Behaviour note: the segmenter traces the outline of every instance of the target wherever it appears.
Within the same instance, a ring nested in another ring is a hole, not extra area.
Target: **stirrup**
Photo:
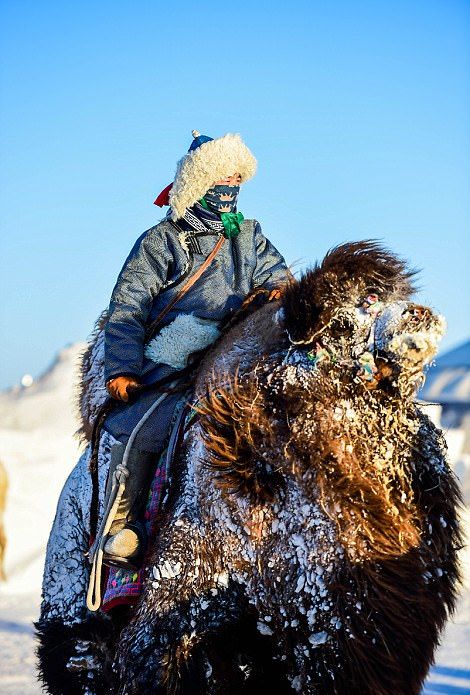
[[[148,535],[144,523],[137,521],[128,521],[123,528],[131,530],[135,532],[138,538],[139,548],[135,555],[128,557],[110,554],[110,553],[103,551],[103,564],[110,567],[114,567],[137,571],[141,568],[144,560],[148,541]]]

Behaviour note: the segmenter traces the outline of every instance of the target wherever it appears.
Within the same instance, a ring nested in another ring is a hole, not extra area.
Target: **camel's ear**
[[[381,301],[394,301],[408,299],[414,290],[412,279],[417,272],[408,269],[405,262],[373,240],[367,240],[340,245],[330,250],[321,263],[306,271],[300,279],[289,284],[283,293],[282,304],[284,311],[284,322],[292,341],[308,340],[321,326],[324,321],[329,319],[334,310],[344,304],[359,303],[363,296],[371,291],[378,293]]]

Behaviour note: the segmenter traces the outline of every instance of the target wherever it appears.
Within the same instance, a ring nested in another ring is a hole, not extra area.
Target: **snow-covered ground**
[[[58,497],[65,479],[78,458],[79,448],[73,434],[78,426],[75,414],[73,389],[76,379],[76,367],[79,355],[85,346],[81,343],[63,349],[47,372],[30,387],[0,393],[0,458],[7,470],[10,482],[5,520],[8,543],[6,557],[7,582],[0,587],[0,692],[4,695],[37,695],[42,692],[35,675],[34,637],[32,623],[38,617],[44,552]],[[425,695],[470,695],[470,551],[467,547],[460,556],[466,573],[456,616],[448,625],[437,655],[437,661],[424,691]],[[448,434],[450,456],[461,479],[470,505],[470,462],[460,455],[464,432],[451,430]],[[465,527],[470,530],[470,512],[468,506],[464,514]]]
[[[453,620],[448,623],[443,637],[441,646],[438,651],[435,666],[430,674],[424,691],[424,695],[462,695],[470,693],[470,548],[466,547],[461,553],[461,560],[465,575],[464,584],[456,613]],[[467,530],[467,537],[470,529],[470,511],[467,506],[464,516],[464,523]]]
[[[68,474],[78,458],[79,446],[73,435],[78,427],[78,421],[74,418],[73,387],[76,382],[76,365],[84,344],[76,344],[61,351],[49,370],[28,389],[11,390],[0,394],[0,458],[8,473],[9,481],[5,519],[7,538],[6,565],[7,582],[0,586],[0,692],[4,695],[30,695],[42,692],[35,675],[35,648],[32,621],[38,618],[45,548],[55,512],[58,496]]]

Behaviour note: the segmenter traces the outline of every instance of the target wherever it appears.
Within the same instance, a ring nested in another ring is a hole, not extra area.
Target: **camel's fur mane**
[[[285,326],[293,340],[299,340],[309,335],[330,319],[334,309],[346,303],[356,303],[369,292],[376,292],[381,299],[389,302],[409,299],[415,289],[412,281],[417,271],[409,269],[404,261],[372,239],[339,245],[333,248],[328,252],[321,263],[315,265],[303,275],[299,282],[291,282],[284,293],[282,303],[285,315]]]
[[[339,538],[352,559],[373,555],[377,558],[399,555],[420,544],[421,519],[413,491],[412,459],[419,446],[419,430],[423,420],[417,410],[401,407],[398,401],[377,403],[377,395],[366,391],[355,402],[345,401],[340,404],[328,384],[310,383],[318,391],[309,403],[306,399],[305,387],[290,383],[289,369],[274,367],[273,371],[260,373],[256,380],[235,378],[218,387],[212,384],[199,406],[208,462],[215,472],[215,482],[228,492],[249,496],[258,503],[281,495],[286,480],[292,476],[301,486],[307,470],[314,473],[312,493],[321,507],[336,524]]]

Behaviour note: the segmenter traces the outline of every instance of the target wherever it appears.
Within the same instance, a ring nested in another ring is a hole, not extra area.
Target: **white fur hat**
[[[209,188],[217,181],[235,173],[240,173],[242,183],[250,179],[256,172],[257,162],[254,156],[242,140],[239,134],[229,133],[220,138],[211,139],[206,136],[202,136],[196,131],[192,131],[194,140],[188,153],[178,162],[175,178],[169,194],[169,203],[171,207],[171,219],[176,220],[184,215],[185,210],[201,199]]]

